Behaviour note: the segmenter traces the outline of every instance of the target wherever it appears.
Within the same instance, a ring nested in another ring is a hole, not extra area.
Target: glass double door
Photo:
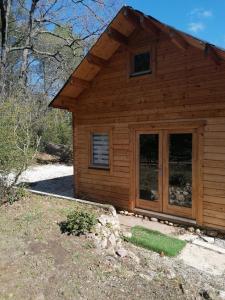
[[[184,131],[174,130],[161,130],[157,131],[143,131],[137,132],[137,176],[136,207],[189,218],[195,218],[195,195],[194,190],[195,178],[196,148],[195,142],[196,138],[196,134],[195,130],[188,130]]]

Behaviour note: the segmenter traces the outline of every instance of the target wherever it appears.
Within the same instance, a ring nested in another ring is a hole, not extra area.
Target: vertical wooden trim
[[[163,193],[162,197],[163,201],[162,206],[162,211],[166,211],[167,209],[167,204],[169,196],[168,192],[169,182],[169,171],[168,167],[169,161],[168,155],[169,157],[169,145],[168,136],[168,132],[167,130],[163,130],[163,154],[162,152],[163,158],[163,176],[162,193]]]
[[[192,217],[196,219],[196,213],[199,202],[198,193],[198,187],[199,183],[198,172],[199,163],[198,160],[199,159],[198,154],[198,136],[196,128],[192,133]]]
[[[158,158],[158,186],[159,200],[160,202],[159,207],[161,213],[163,209],[163,179],[164,175],[163,168],[163,131],[159,131],[158,135],[159,137],[159,141]]]
[[[134,210],[135,206],[136,196],[136,169],[135,165],[136,161],[135,156],[136,158],[136,136],[135,129],[131,128],[130,128],[129,132],[130,146],[129,144],[130,156],[130,187],[129,204],[129,208],[130,210]]]
[[[78,168],[79,170],[78,163],[78,157],[77,159],[78,152],[77,154],[78,148],[78,127],[76,124],[76,120],[75,113],[72,113],[72,117],[73,135],[73,172],[74,176],[73,180],[74,184],[74,196],[79,194],[79,184],[78,180],[79,174]]]
[[[202,126],[197,129],[198,143],[198,172],[197,176],[198,180],[197,185],[198,183],[198,193],[197,198],[198,196],[198,202],[196,214],[196,220],[197,224],[202,225],[203,225],[203,199],[204,195],[203,184],[203,163],[204,143],[204,126]]]
[[[140,199],[140,190],[139,186],[140,182],[140,172],[139,167],[140,169],[140,162],[139,164],[140,158],[140,140],[139,136],[140,136],[138,132],[136,130],[135,135],[135,167],[136,171],[135,186],[135,207],[137,207],[137,199]]]

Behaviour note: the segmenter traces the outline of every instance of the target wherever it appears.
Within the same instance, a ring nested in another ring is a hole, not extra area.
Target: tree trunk
[[[22,58],[22,63],[20,71],[20,79],[23,86],[26,86],[27,84],[27,71],[29,60],[30,49],[32,48],[32,39],[33,21],[33,17],[37,4],[40,1],[38,0],[32,0],[31,5],[31,7],[29,13],[28,25],[27,28],[28,28],[27,33],[27,37],[25,43],[25,47],[23,51]]]
[[[7,67],[7,63],[8,45],[8,37],[9,23],[9,19],[11,8],[11,0],[0,0],[1,21],[1,57],[0,76],[1,76],[0,81],[0,86],[1,90],[0,91],[0,95],[5,96],[6,90],[6,81],[7,75],[6,77]]]

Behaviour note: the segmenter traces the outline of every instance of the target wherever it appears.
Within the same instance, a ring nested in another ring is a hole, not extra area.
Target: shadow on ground
[[[74,193],[73,176],[69,175],[70,176],[64,176],[51,179],[49,179],[33,182],[22,182],[22,184],[24,184],[30,188],[30,189],[41,192],[44,192],[61,196],[74,197]]]

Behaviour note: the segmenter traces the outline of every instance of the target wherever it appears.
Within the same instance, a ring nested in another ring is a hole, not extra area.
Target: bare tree
[[[79,61],[86,50],[104,28],[107,22],[114,12],[116,7],[120,5],[119,1],[113,0],[14,0],[0,0],[1,20],[2,25],[1,30],[1,92],[5,94],[7,81],[8,79],[8,91],[10,91],[10,81],[6,74],[12,74],[12,66],[10,69],[10,60],[14,57],[13,63],[17,66],[15,73],[18,77],[21,86],[28,88],[34,83],[32,78],[30,78],[31,70],[38,69],[32,67],[40,65],[35,79],[44,82],[44,75],[46,62],[57,65],[57,71],[49,84],[47,89],[53,86],[57,89],[54,83],[64,79],[65,75],[61,78],[63,68],[67,76]],[[68,57],[73,61],[69,68],[65,62]],[[8,73],[7,68],[10,70]]]

